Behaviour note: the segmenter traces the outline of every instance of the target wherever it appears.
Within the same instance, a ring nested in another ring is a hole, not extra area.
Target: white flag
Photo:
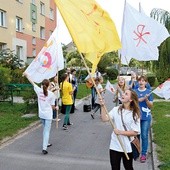
[[[63,51],[62,50],[61,42],[59,41],[58,32],[57,28],[56,28],[50,37],[47,42],[41,50],[37,56],[28,67],[25,72],[28,74],[31,79],[32,80],[37,83],[39,83],[43,81],[45,79],[49,79],[55,76],[57,72],[58,71],[63,69],[64,67]]]
[[[169,79],[160,85],[154,90],[152,92],[159,96],[159,97],[164,98],[167,100],[170,98],[170,79]]]
[[[131,58],[137,59],[137,60],[141,61],[158,60],[158,55],[159,55],[157,47],[167,38],[170,36],[165,26],[161,24],[157,21],[149,17],[143,13],[139,12],[127,3],[125,5],[124,13],[124,17],[122,25],[122,49],[120,50],[121,56],[121,60],[122,64],[129,64],[126,62],[129,62]]]
[[[115,90],[112,84],[111,84],[109,80],[108,80],[106,84],[105,89],[112,93],[116,92],[115,91]]]

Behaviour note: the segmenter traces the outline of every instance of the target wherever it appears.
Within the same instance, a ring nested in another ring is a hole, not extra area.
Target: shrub
[[[20,84],[18,83],[24,84],[28,84],[29,83],[26,77],[25,76],[23,77],[22,75],[24,71],[25,70],[21,69],[17,68],[17,69],[11,71],[12,78],[11,82],[13,83]]]
[[[118,70],[114,68],[110,68],[106,69],[107,74],[108,78],[108,79],[113,80],[115,80],[117,78],[118,74]]]
[[[1,76],[0,81],[0,93],[1,99],[4,99],[8,97],[7,92],[8,89],[7,88],[6,84],[9,84],[11,80],[11,78],[10,69],[0,66],[0,78]]]
[[[155,84],[156,76],[154,75],[147,75],[148,81],[151,87],[153,87]]]

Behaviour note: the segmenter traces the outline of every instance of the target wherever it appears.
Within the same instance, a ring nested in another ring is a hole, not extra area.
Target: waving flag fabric
[[[97,55],[102,53],[110,52],[121,48],[121,44],[117,33],[116,28],[113,22],[106,11],[103,10],[95,1],[96,0],[55,0],[55,2],[60,12],[69,31],[71,35],[73,40],[77,47],[79,52],[82,53],[97,53]]]
[[[87,53],[86,55],[85,53],[85,58],[92,63],[92,68],[91,73],[94,74],[97,68],[97,66],[102,56],[102,54],[96,53]]]
[[[122,25],[122,48],[120,52],[121,54],[121,59],[122,64],[128,64],[131,58],[137,59],[137,60],[141,61],[158,60],[158,48],[157,48],[166,38],[170,36],[165,26],[164,26],[157,21],[147,16],[143,13],[139,12],[127,3],[125,5],[124,13],[124,17]]]
[[[64,64],[63,53],[61,43],[58,39],[58,32],[57,27],[52,34],[47,42],[41,50],[37,56],[28,67],[25,71],[34,82],[39,83],[43,81],[45,79],[49,79],[55,76],[57,72],[58,71],[63,69],[64,68]]]
[[[105,89],[112,93],[115,93],[115,90],[112,84],[111,84],[109,80],[108,80],[106,84]]]
[[[167,100],[170,98],[170,79],[169,79],[160,85],[154,90],[152,92],[159,96],[159,97],[164,98]]]

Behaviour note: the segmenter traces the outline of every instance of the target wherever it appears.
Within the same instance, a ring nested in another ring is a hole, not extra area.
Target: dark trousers
[[[96,113],[100,108],[100,115],[101,113],[101,105],[97,103],[95,103],[94,113]]]
[[[53,110],[53,119],[56,119],[57,111],[55,110]],[[57,106],[59,102],[59,99],[56,99],[55,102],[55,106]]]
[[[133,167],[133,157],[132,153],[128,153],[129,159],[128,161],[124,153],[125,152],[119,152],[112,150],[110,150],[110,162],[112,170],[120,170],[121,159],[123,159],[123,163],[125,170],[134,170]]]
[[[96,93],[96,89],[93,87],[91,87],[91,99],[92,109],[96,108],[95,107]]]

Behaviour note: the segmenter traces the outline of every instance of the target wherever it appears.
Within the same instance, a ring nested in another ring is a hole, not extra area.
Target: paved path
[[[109,122],[104,123],[100,121],[99,114],[94,115],[96,116],[93,121],[90,116],[90,112],[83,112],[83,104],[86,102],[79,102],[77,106],[76,106],[78,110],[73,114],[71,114],[71,121],[75,124],[70,127],[68,131],[62,130],[62,126],[64,115],[60,115],[61,120],[59,123],[59,127],[57,130],[53,121],[51,134],[50,141],[53,145],[48,149],[49,153],[48,155],[44,155],[41,153],[42,135],[42,128],[40,124],[37,128],[32,129],[26,133],[14,140],[6,146],[1,146],[0,153],[0,170],[61,170],[110,170],[109,155],[108,151],[110,139],[110,137],[112,130],[111,126]],[[134,161],[134,169],[141,170],[152,170],[151,158],[149,154],[147,162],[142,164],[138,161]],[[113,106],[112,97],[106,93],[106,101],[107,109],[110,110]],[[120,169],[124,170],[124,168]]]

